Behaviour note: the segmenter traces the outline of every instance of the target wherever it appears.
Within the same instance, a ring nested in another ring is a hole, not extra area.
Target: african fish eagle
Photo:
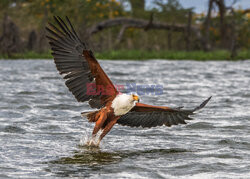
[[[102,129],[102,132],[98,139],[97,146],[103,138],[111,129],[116,123],[124,126],[149,128],[164,125],[168,126],[182,124],[186,124],[185,120],[190,120],[189,114],[190,116],[196,111],[202,108],[207,104],[211,97],[206,100],[199,106],[191,110],[180,108],[171,108],[163,106],[156,106],[140,103],[138,95],[132,94],[123,94],[119,93],[94,56],[91,50],[87,49],[85,44],[81,41],[68,18],[66,17],[67,24],[58,16],[54,18],[58,26],[56,26],[50,23],[46,29],[49,34],[47,37],[51,46],[52,52],[57,69],[66,81],[65,84],[76,98],[78,102],[83,102],[88,101],[90,107],[97,109],[97,110],[89,112],[83,112],[81,116],[86,116],[89,122],[95,122],[95,126],[92,133],[92,137],[95,138],[99,130]],[[88,94],[88,84],[93,84],[107,88],[107,93],[102,92],[95,94]]]

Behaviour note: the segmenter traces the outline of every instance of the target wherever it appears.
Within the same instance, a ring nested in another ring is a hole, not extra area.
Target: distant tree
[[[1,36],[0,37],[0,52],[9,56],[12,56],[13,53],[21,52],[23,50],[22,43],[20,38],[19,29],[17,26],[6,13],[3,20],[2,28],[3,26],[3,32]]]

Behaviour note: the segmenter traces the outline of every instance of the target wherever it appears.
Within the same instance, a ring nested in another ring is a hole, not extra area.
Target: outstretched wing
[[[67,16],[66,18],[67,24],[59,17],[54,17],[58,27],[54,26],[53,24],[49,23],[49,27],[45,27],[49,34],[47,37],[51,46],[52,52],[56,66],[60,74],[64,75],[64,79],[66,79],[66,85],[78,101],[81,102],[89,101],[90,106],[94,108],[99,108],[105,105],[109,101],[113,100],[113,99],[118,93],[111,81],[105,73],[91,51],[86,49],[85,44],[80,40]]]
[[[188,116],[194,114],[194,112],[204,107],[208,102],[211,98],[210,96],[208,99],[204,101],[201,105],[191,110],[187,110],[179,108],[172,108],[157,106],[153,106],[145,104],[139,103],[136,104],[136,105],[131,111],[124,115],[119,118],[117,122],[118,124],[133,127],[149,127],[147,128],[165,125],[168,126],[182,124],[186,124],[185,120],[190,120],[192,119]]]

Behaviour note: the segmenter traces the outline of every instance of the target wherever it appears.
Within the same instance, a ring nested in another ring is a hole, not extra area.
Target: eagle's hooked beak
[[[133,100],[139,102],[140,99],[139,98],[137,95],[133,95]]]

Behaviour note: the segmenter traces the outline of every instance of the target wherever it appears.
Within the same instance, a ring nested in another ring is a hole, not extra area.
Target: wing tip
[[[212,97],[211,95],[209,98],[208,98],[204,101],[197,107],[193,110],[193,112],[201,109],[205,107],[208,102],[209,102]]]

